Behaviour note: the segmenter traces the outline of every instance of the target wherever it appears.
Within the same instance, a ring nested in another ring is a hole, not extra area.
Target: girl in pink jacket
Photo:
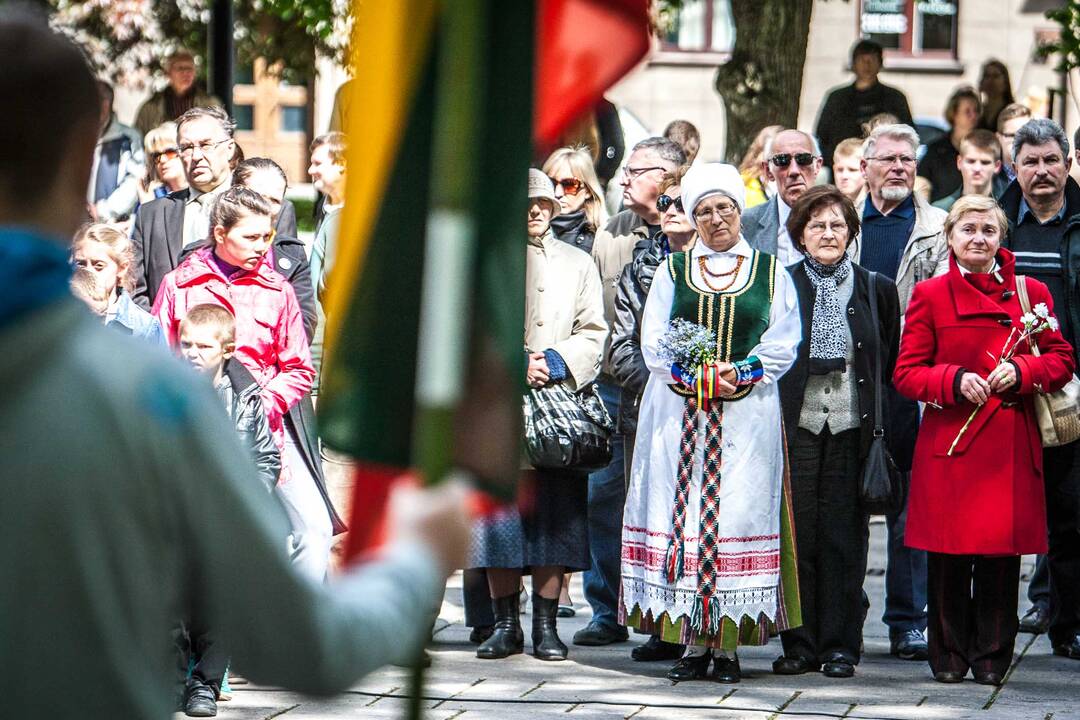
[[[282,457],[282,472],[277,489],[294,527],[290,550],[297,565],[318,580],[325,574],[333,528],[315,479],[306,466],[284,416],[312,387],[315,372],[299,304],[290,283],[270,266],[265,257],[273,239],[271,207],[263,196],[243,186],[234,186],[216,199],[210,218],[213,245],[197,250],[165,277],[151,312],[160,322],[169,345],[176,348],[180,322],[191,308],[206,302],[226,307],[236,318],[236,357],[251,373],[258,384],[274,438]]]

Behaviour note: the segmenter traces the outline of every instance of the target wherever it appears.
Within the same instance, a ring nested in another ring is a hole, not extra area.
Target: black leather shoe
[[[497,659],[504,658],[510,655],[522,653],[524,648],[524,637],[520,622],[520,595],[515,592],[509,595],[493,600],[493,604],[496,620],[492,634],[477,649],[476,654],[479,659]]]
[[[581,646],[602,646],[627,641],[629,636],[628,631],[624,627],[604,625],[591,621],[586,627],[576,632],[573,638],[573,644]]]
[[[713,654],[708,651],[702,655],[684,657],[678,660],[672,668],[667,672],[667,678],[677,682],[697,680],[708,678],[708,668]]]
[[[1072,659],[1080,659],[1080,634],[1071,639],[1071,641],[1067,643],[1053,645],[1053,654],[1066,657]]]
[[[829,657],[822,667],[822,672],[824,676],[832,678],[848,678],[853,677],[855,671],[854,666],[847,658],[840,654],[836,654]]]
[[[947,683],[952,684],[957,683],[961,683],[963,679],[963,675],[959,672],[953,671],[940,671],[934,674],[934,680],[941,683]]]
[[[806,658],[796,656],[792,657],[782,656],[773,661],[772,668],[774,674],[783,675],[798,675],[813,671],[817,671],[820,667]]]
[[[979,672],[974,674],[974,678],[976,683],[984,685],[1000,686],[1004,680],[1000,674],[993,672]]]
[[[548,661],[560,661],[567,659],[568,649],[558,636],[557,629],[558,600],[544,598],[533,592],[532,599],[532,654],[538,659]]]
[[[1043,634],[1047,632],[1049,626],[1050,620],[1048,609],[1040,605],[1033,605],[1019,621],[1019,632],[1034,634]]]
[[[215,690],[199,682],[191,682],[187,688],[184,705],[184,713],[190,717],[215,717],[217,713],[217,703]]]
[[[657,636],[651,636],[647,642],[634,648],[631,652],[631,658],[636,661],[643,662],[648,662],[664,660],[673,660],[681,657],[685,649],[684,645],[663,641]]]
[[[720,683],[733,684],[740,682],[741,678],[741,671],[737,657],[733,659],[718,656],[714,657],[714,668],[712,676],[713,680]]]
[[[469,638],[469,642],[473,644],[480,644],[487,640],[492,634],[494,630],[494,626],[492,625],[475,626],[471,632]]]
[[[910,630],[890,640],[890,653],[904,660],[923,661],[928,659],[927,642],[921,631],[915,630]]]

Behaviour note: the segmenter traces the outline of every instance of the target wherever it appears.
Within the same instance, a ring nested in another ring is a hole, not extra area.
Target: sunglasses
[[[561,186],[565,195],[572,196],[576,196],[581,190],[585,189],[585,184],[582,180],[575,178],[567,178],[560,180],[554,178],[550,178],[554,186]]]
[[[178,148],[167,148],[159,152],[152,153],[152,160],[155,162],[163,158],[168,161],[178,158],[180,154]]]
[[[673,198],[671,196],[664,194],[660,194],[657,199],[656,205],[658,212],[663,213],[667,211],[673,204],[677,212],[684,213],[684,207],[680,196]]]
[[[815,161],[815,156],[811,153],[804,152],[802,153],[797,153],[793,155],[789,153],[781,153],[774,155],[769,159],[770,163],[777,167],[783,168],[788,166],[794,157],[796,164],[802,167],[810,166]]]

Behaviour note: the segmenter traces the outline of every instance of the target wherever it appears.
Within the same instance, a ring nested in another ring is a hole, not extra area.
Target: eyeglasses
[[[550,178],[554,186],[561,187],[565,195],[572,196],[576,196],[579,192],[585,188],[585,182],[577,178],[568,178],[560,179]]]
[[[677,197],[673,198],[666,194],[662,194],[657,197],[656,205],[657,211],[664,214],[673,204],[676,211],[680,213],[684,213],[684,208],[681,197]]]
[[[725,220],[733,216],[736,212],[737,206],[730,203],[723,203],[713,208],[704,208],[694,211],[694,218],[697,220],[706,220],[716,215]]]
[[[635,179],[647,172],[658,170],[665,170],[666,168],[659,166],[644,167],[640,168],[635,168],[628,166],[624,166],[623,171],[624,176],[629,179]]]
[[[887,166],[893,166],[898,160],[903,166],[907,167],[915,165],[916,161],[915,157],[908,155],[888,155],[890,156],[872,157],[867,157],[866,160],[881,163]]]
[[[768,161],[773,165],[781,168],[788,167],[793,157],[797,165],[803,167],[809,166],[814,162],[815,156],[811,153],[803,152],[794,154],[788,153],[779,153],[772,156]]]
[[[176,159],[180,154],[179,150],[174,147],[170,147],[158,152],[152,153],[151,157],[153,162],[157,162],[162,159],[169,161]]]
[[[204,157],[211,149],[229,141],[231,139],[227,138],[222,140],[214,142],[209,141],[205,141],[196,145],[192,144],[187,144],[179,146],[179,153],[182,157],[187,158],[191,157],[197,148]]]

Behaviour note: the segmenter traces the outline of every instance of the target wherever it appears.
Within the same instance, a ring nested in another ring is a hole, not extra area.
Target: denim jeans
[[[927,625],[927,555],[925,551],[906,547],[904,543],[907,514],[907,501],[900,512],[885,516],[888,536],[887,553],[885,610],[882,619],[889,628],[890,638],[894,639],[910,630],[925,632]],[[905,482],[910,483],[910,474],[905,473]]]
[[[623,441],[621,434],[615,433],[612,437],[613,457],[608,467],[590,474],[588,480],[588,530],[591,566],[583,575],[585,597],[593,610],[593,622],[610,627],[618,627],[617,610],[621,573],[621,537],[623,508],[625,500]],[[614,383],[598,382],[601,397],[612,419],[618,418],[620,390]]]
[[[1044,610],[1048,609],[1050,600],[1049,579],[1048,565],[1046,555],[1038,555],[1033,573],[1031,577],[1027,594],[1029,600],[1032,606],[1037,605],[1041,606]]]

